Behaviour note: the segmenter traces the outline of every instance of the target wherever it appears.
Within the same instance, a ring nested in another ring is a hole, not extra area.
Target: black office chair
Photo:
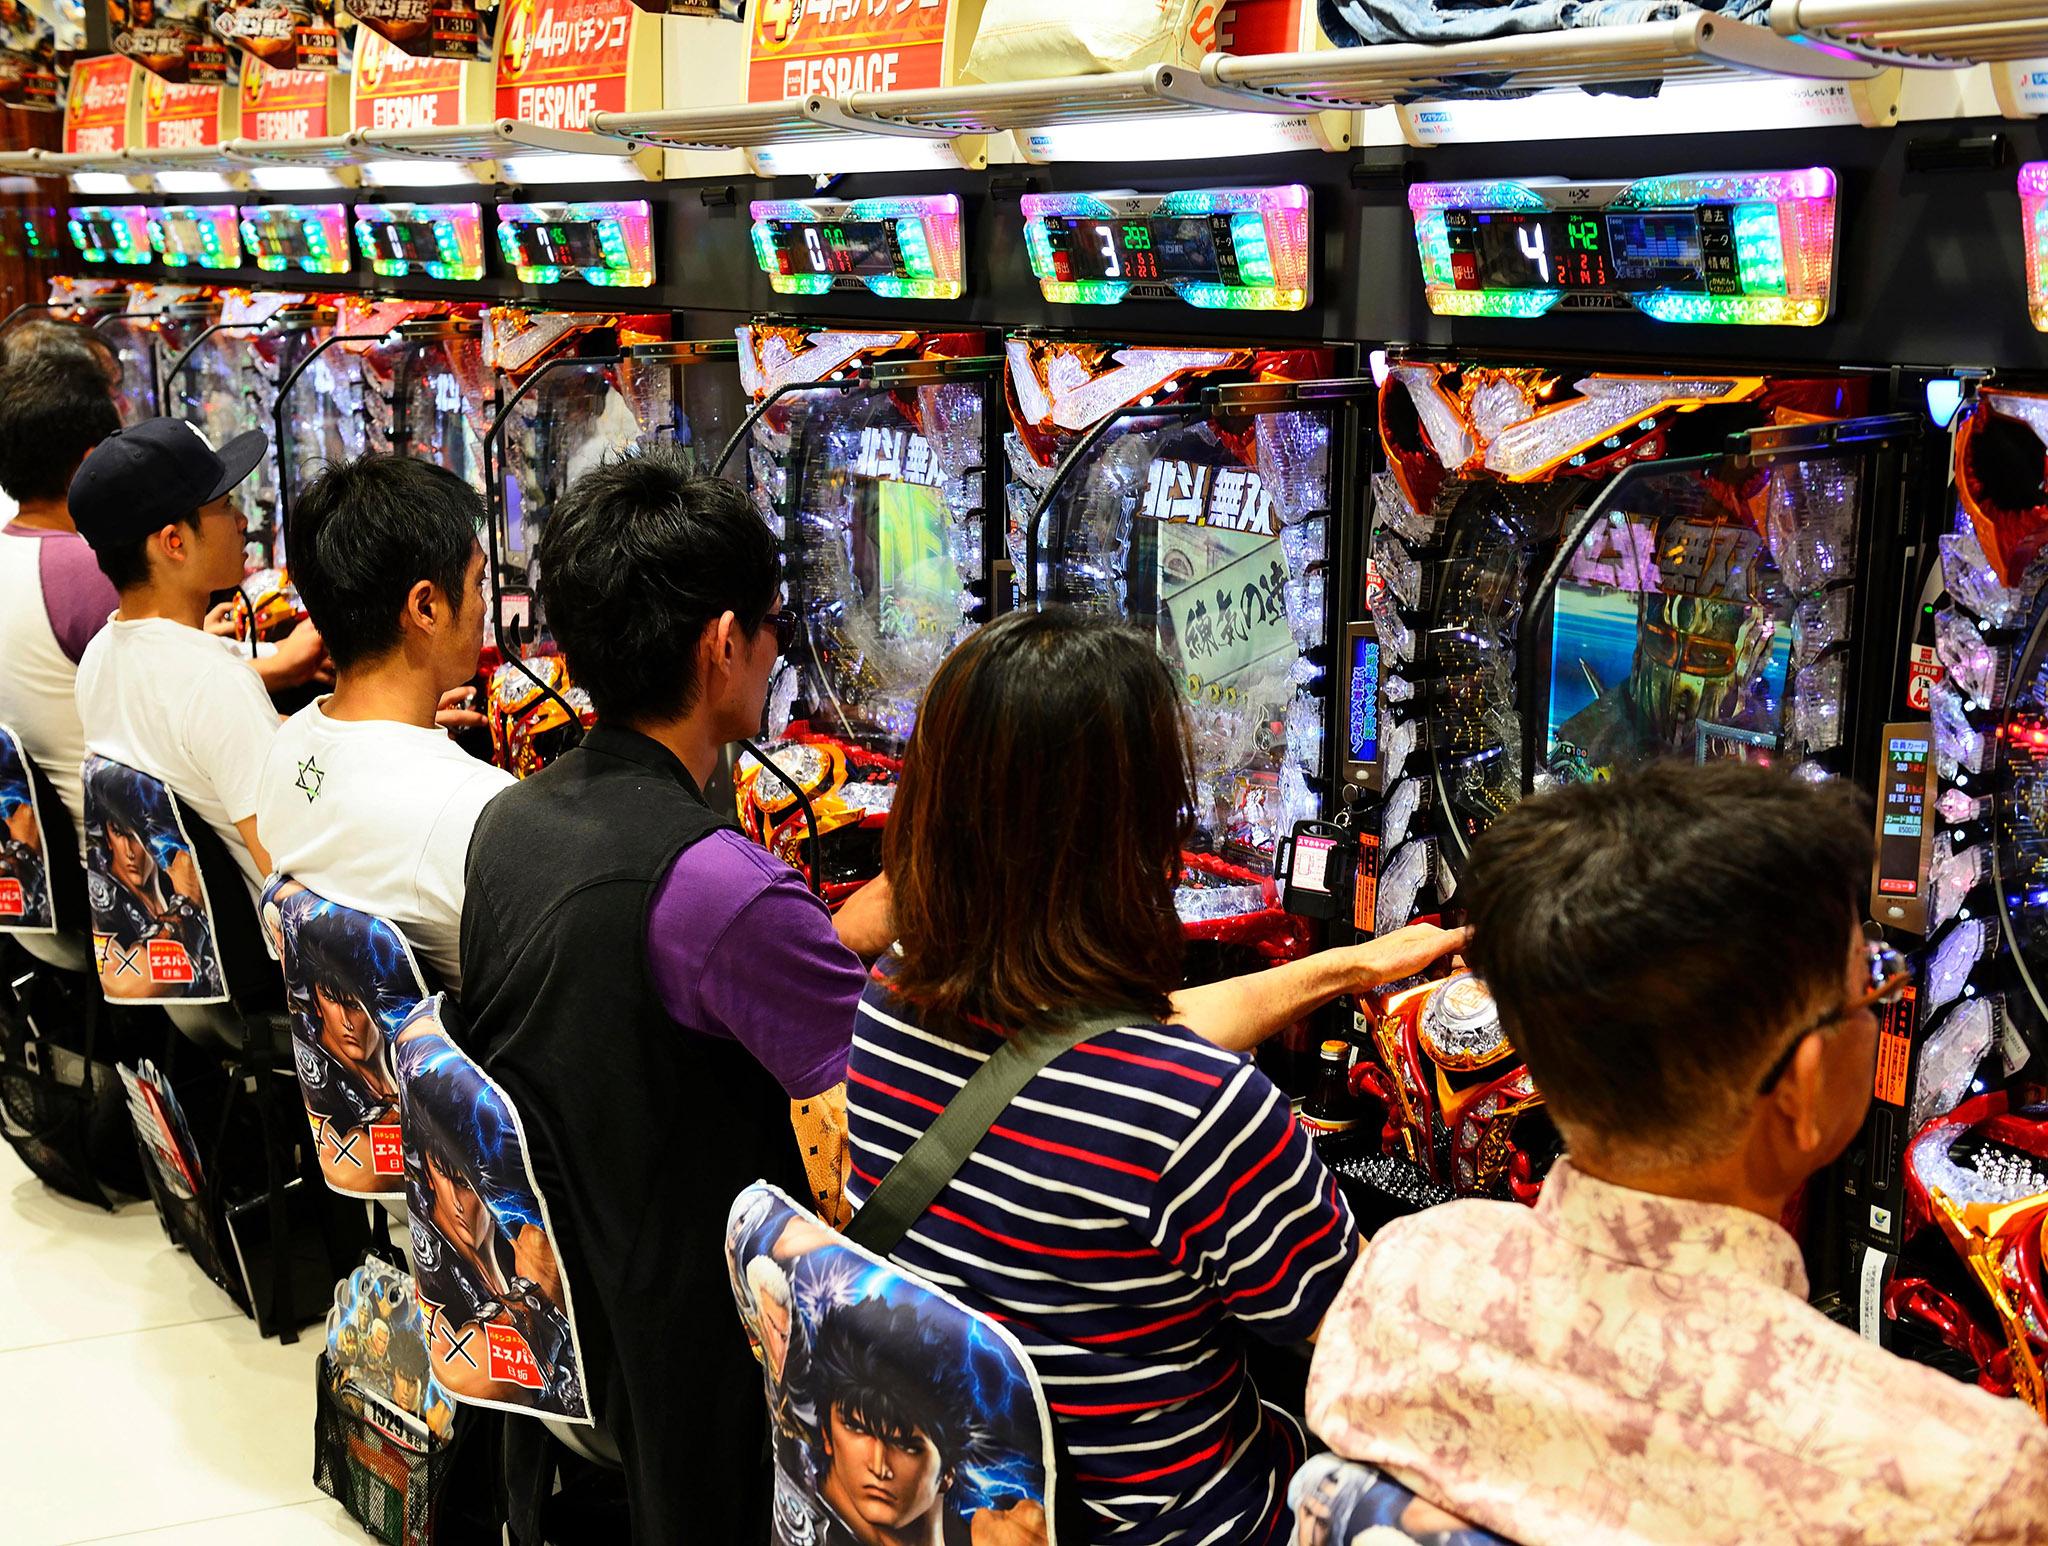
[[[13,729],[0,723],[0,1131],[37,1178],[65,1195],[111,1210],[118,1195],[142,1196],[144,1187],[116,1064],[161,1031],[161,1016],[110,1011],[97,992],[84,880],[73,823],[54,787]]]
[[[294,1342],[299,1327],[323,1314],[335,1279],[353,1265],[371,1235],[360,1211],[328,1209],[294,1083],[291,1033],[280,973],[237,865],[220,836],[152,773],[91,755],[84,768],[87,888],[101,988],[112,1004],[156,1003],[203,1058],[185,1057],[183,1078],[167,1078],[156,1095],[135,1095],[145,1177],[170,1237],[253,1316],[263,1334]],[[198,1148],[198,1167],[176,1163],[187,1148]]]

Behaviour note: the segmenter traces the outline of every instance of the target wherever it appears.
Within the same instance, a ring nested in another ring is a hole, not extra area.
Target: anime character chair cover
[[[570,1286],[556,1251],[547,1206],[533,1178],[525,1135],[510,1097],[459,1048],[449,1026],[456,1011],[441,994],[419,1004],[393,1040],[409,1218],[408,1245],[420,1309],[426,1318],[432,1375],[455,1400],[581,1423],[593,1422]]]
[[[393,1055],[393,1037],[428,991],[403,936],[385,920],[329,902],[286,876],[276,876],[265,889],[261,907],[264,924],[283,968],[296,1071],[323,1178],[336,1192],[398,1199],[405,1194],[400,1144],[398,1084]]]
[[[29,760],[15,731],[0,723],[0,933],[47,933],[55,931],[54,907],[47,871],[48,847]]]
[[[761,1182],[739,1194],[728,1219],[725,1258],[737,1309],[762,1370],[775,1468],[775,1546],[857,1546],[879,1540],[934,1546],[1055,1546],[1052,1420],[1030,1365],[1009,1333],[931,1286],[846,1241],[778,1189]]]
[[[89,754],[84,763],[87,889],[96,964],[103,992],[108,999],[206,1004],[227,1002],[228,994],[217,950],[214,916],[192,843],[170,790],[158,778],[109,759]]]

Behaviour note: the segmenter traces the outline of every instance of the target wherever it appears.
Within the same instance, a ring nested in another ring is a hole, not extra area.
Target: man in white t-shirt
[[[453,707],[477,672],[484,632],[484,557],[475,537],[486,511],[465,480],[438,465],[399,456],[369,456],[325,470],[294,501],[286,537],[296,585],[335,665],[335,690],[292,715],[271,745],[258,790],[257,816],[278,870],[329,901],[382,917],[398,928],[442,988],[460,989],[458,941],[469,840],[484,803],[513,782],[511,775],[466,753],[440,727],[482,716]]]
[[[73,525],[66,502],[69,484],[89,450],[120,427],[103,358],[82,342],[93,336],[75,328],[77,342],[57,334],[40,350],[11,335],[0,371],[0,491],[17,504],[12,519],[0,528],[0,720],[12,728],[54,788],[83,840],[81,764],[86,748],[74,693],[79,660],[118,602],[116,595]],[[47,337],[55,324],[44,324],[36,336]]]
[[[256,821],[256,782],[280,721],[255,671],[202,628],[214,593],[240,584],[247,524],[229,496],[267,454],[267,436],[258,429],[237,436],[217,451],[192,424],[159,417],[113,433],[90,453],[69,486],[69,513],[119,597],[118,609],[86,648],[79,664],[75,693],[87,749],[160,778],[219,834],[256,898],[271,864]]]

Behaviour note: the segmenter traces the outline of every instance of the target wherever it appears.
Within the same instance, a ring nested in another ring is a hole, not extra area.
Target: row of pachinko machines
[[[1455,921],[1464,858],[1496,817],[1533,789],[1617,774],[1654,757],[1735,758],[1863,784],[1879,812],[1870,920],[1915,959],[1914,991],[1887,1011],[1874,1108],[1861,1140],[1794,1219],[1821,1299],[1873,1337],[2040,1407],[2047,1336],[2048,1096],[2037,1084],[2048,1024],[2048,563],[2048,397],[1990,379],[1901,383],[1895,372],[1571,366],[1381,350],[755,321],[715,340],[677,338],[672,317],[73,282],[53,302],[95,320],[122,364],[124,412],[179,412],[219,435],[262,425],[283,452],[249,491],[252,614],[259,633],[294,615],[279,510],[322,461],[385,448],[432,458],[485,494],[494,587],[493,754],[524,775],[575,742],[590,717],[536,604],[533,550],[554,499],[597,459],[661,437],[744,485],[782,543],[800,639],[775,684],[761,740],[731,760],[740,823],[836,903],[873,875],[919,696],[947,650],[1003,609],[1059,603],[1117,614],[1150,632],[1185,688],[1198,762],[1198,810],[1177,893],[1196,981],[1431,917]],[[1368,1222],[1463,1194],[1532,1200],[1560,1144],[1481,984],[1460,973],[1398,989],[1279,1039],[1269,1056]],[[1326,1098],[1333,1044],[1349,1103]]]

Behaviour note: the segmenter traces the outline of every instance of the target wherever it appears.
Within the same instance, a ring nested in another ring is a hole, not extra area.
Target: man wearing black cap
[[[254,900],[271,865],[256,829],[257,781],[280,720],[254,670],[202,628],[214,593],[239,585],[244,569],[245,520],[230,496],[266,455],[267,438],[261,430],[247,431],[216,451],[197,428],[182,420],[156,417],[112,434],[89,454],[69,487],[69,514],[119,595],[119,608],[83,653],[75,688],[88,750],[158,776],[217,831],[240,866]]]

